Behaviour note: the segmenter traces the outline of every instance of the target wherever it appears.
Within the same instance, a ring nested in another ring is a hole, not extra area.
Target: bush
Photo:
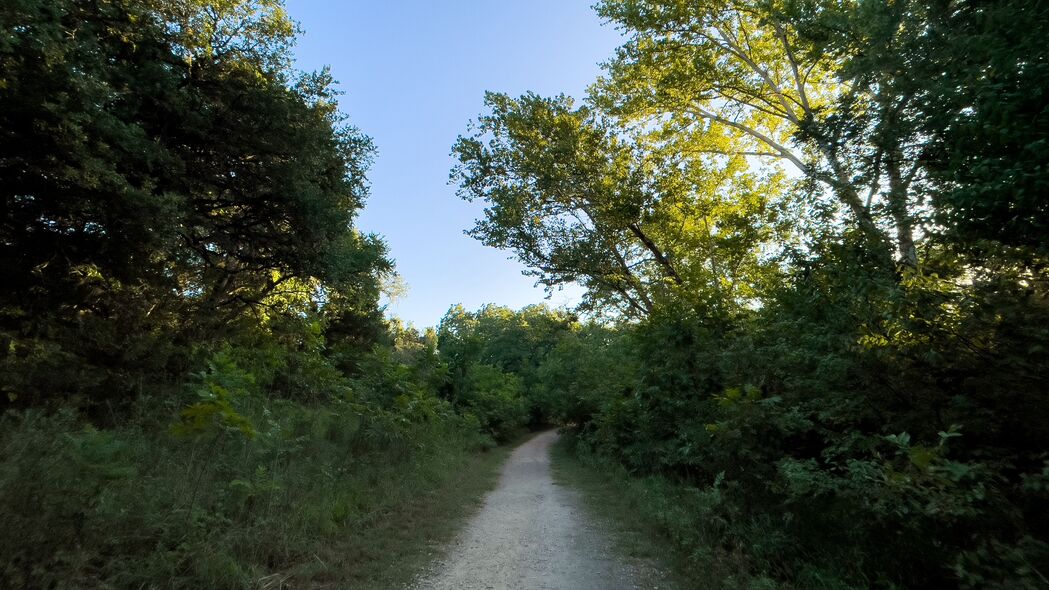
[[[481,429],[497,440],[504,441],[510,438],[526,425],[528,418],[528,404],[525,398],[521,378],[516,375],[504,372],[493,366],[481,364],[473,364],[468,367],[465,378],[465,385],[457,401],[457,406],[468,416],[476,417]]]
[[[999,285],[985,292],[958,291],[930,274],[887,279],[877,273],[858,274],[846,248],[811,262],[795,282],[785,283],[763,307],[724,321],[679,311],[655,315],[637,326],[622,328],[612,340],[589,342],[584,352],[568,341],[540,370],[560,392],[564,418],[579,432],[581,445],[601,461],[621,465],[640,483],[666,533],[703,568],[712,553],[718,562],[739,564],[746,576],[801,588],[887,587],[1036,588],[1049,568],[1044,507],[1049,497],[1041,484],[1049,443],[1041,416],[1047,416],[1044,368],[1037,360],[1049,346],[1039,300]],[[592,375],[608,372],[624,349],[638,368],[615,382]],[[599,385],[582,395],[573,392],[572,375]]]

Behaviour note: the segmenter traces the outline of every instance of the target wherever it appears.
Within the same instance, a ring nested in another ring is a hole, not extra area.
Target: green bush
[[[466,415],[476,417],[483,431],[500,440],[506,441],[526,425],[528,418],[528,407],[523,388],[521,378],[514,374],[504,372],[490,365],[474,364],[467,368],[464,388],[457,401],[457,405]]]
[[[605,387],[587,392],[585,405],[575,401],[569,422],[580,434],[580,445],[599,460],[622,465],[639,483],[665,533],[703,568],[706,559],[737,564],[748,576],[776,580],[790,587],[1039,587],[1049,564],[1044,529],[1046,438],[1039,416],[1045,415],[1044,382],[1034,364],[1041,347],[1023,352],[1014,343],[1047,341],[1039,309],[1014,296],[1009,307],[996,300],[999,315],[991,322],[983,305],[927,276],[903,283],[846,273],[832,260],[815,261],[803,282],[785,284],[767,306],[723,325],[676,311],[621,330],[615,339],[590,343],[594,350],[554,357],[540,370],[558,386],[571,374],[589,375],[626,345],[637,355],[637,373],[620,382],[592,381]],[[960,332],[979,339],[979,347],[961,337]],[[1021,315],[1030,325],[1010,325]]]

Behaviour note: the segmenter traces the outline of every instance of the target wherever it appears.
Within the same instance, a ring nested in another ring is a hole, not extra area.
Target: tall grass
[[[266,402],[248,412],[257,429],[253,437],[234,430],[217,428],[192,436],[177,436],[169,430],[172,413],[144,398],[134,416],[115,429],[97,430],[70,411],[48,416],[39,412],[9,413],[0,420],[0,586],[12,588],[223,588],[278,587],[293,580],[355,577],[364,583],[388,553],[390,521],[425,512],[443,486],[446,501],[459,501],[449,489],[451,479],[494,470],[494,461],[481,465],[474,458],[492,443],[460,424],[455,416],[416,422],[375,410],[364,411],[350,404],[310,408],[288,402]],[[477,483],[463,494],[481,493]]]

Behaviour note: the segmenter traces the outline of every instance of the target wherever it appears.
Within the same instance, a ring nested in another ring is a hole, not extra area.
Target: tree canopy
[[[308,301],[365,315],[376,305],[378,276],[391,268],[380,239],[357,232],[351,224],[366,195],[365,171],[372,155],[371,141],[345,122],[336,109],[329,73],[298,74],[290,68],[290,49],[296,29],[279,3],[264,0],[239,2],[132,1],[107,3],[19,1],[7,4],[0,14],[6,33],[0,46],[0,134],[0,173],[3,195],[0,267],[5,277],[0,306],[8,363],[33,362],[34,350],[51,347],[74,362],[118,367],[151,354],[159,342],[219,337],[244,314],[265,314],[287,304],[281,300],[302,292]],[[10,395],[29,396],[15,386]]]

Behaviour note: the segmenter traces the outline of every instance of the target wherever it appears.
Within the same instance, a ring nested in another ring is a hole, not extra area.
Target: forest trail
[[[486,589],[538,590],[554,589],[651,589],[664,587],[657,569],[649,563],[616,555],[611,537],[584,513],[578,493],[554,483],[550,468],[550,446],[559,436],[554,430],[535,436],[514,450],[504,467],[497,488],[487,496],[483,507],[454,542],[454,547],[413,587],[419,590]]]

